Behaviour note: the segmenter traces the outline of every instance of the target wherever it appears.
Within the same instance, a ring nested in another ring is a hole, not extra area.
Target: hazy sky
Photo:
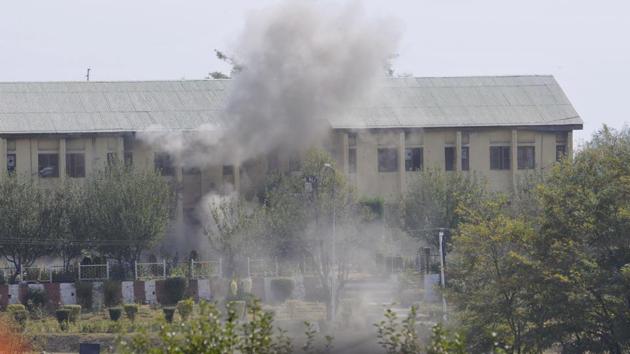
[[[398,72],[424,76],[551,74],[555,76],[585,122],[585,130],[577,135],[579,142],[604,123],[619,128],[630,121],[630,0],[396,0],[365,0],[360,2],[369,14],[396,18],[403,30],[403,38],[395,66]],[[214,58],[213,48],[230,50],[249,12],[274,2],[270,0],[243,1],[171,0],[0,0],[0,81],[84,80],[87,66],[92,68],[92,80],[201,79],[210,71],[226,69],[225,65]]]

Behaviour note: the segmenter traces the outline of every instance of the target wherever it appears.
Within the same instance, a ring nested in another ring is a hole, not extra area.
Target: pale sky
[[[403,30],[403,36],[395,66],[399,73],[409,73],[415,76],[447,76],[553,74],[585,122],[584,131],[576,134],[579,143],[604,123],[618,129],[630,121],[630,52],[630,0],[388,0],[359,0],[370,15],[396,18]],[[226,70],[226,66],[214,57],[213,48],[231,50],[249,12],[275,2],[275,0],[233,0],[229,1],[183,0],[0,0],[0,81],[50,81],[85,80],[86,67],[92,68],[91,79],[95,81],[120,80],[201,79],[213,70]]]

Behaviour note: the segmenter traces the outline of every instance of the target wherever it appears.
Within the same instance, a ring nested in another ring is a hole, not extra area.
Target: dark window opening
[[[455,170],[455,147],[445,147],[444,151],[445,161],[445,170],[447,171],[451,171]]]
[[[566,155],[566,145],[556,145],[556,161],[561,161]]]
[[[115,165],[118,164],[118,154],[114,152],[110,152],[108,153],[107,154],[107,165],[110,166],[110,167]]]
[[[74,178],[80,178],[85,177],[85,157],[83,153],[67,153],[66,156],[66,176]]]
[[[405,149],[405,171],[421,171],[423,168],[423,148],[409,148]]]
[[[124,152],[124,165],[128,167],[133,165],[133,153],[131,152]]]
[[[56,153],[40,153],[38,156],[38,172],[41,178],[48,178],[59,177],[59,155]]]
[[[461,147],[461,167],[462,171],[468,171],[470,167],[469,147],[465,146],[467,147]]]
[[[518,169],[535,169],[535,146],[521,146],[517,148]]]
[[[16,169],[16,154],[7,154],[7,172],[10,173],[14,173]]]
[[[173,176],[175,171],[174,169],[173,162],[170,155],[166,153],[156,153],[154,160],[154,165],[156,170],[159,171],[162,176]]]
[[[352,173],[356,173],[357,171],[357,152],[356,148],[349,148],[348,152],[348,156],[349,172]]]
[[[378,172],[396,172],[398,169],[398,154],[396,148],[380,148],[377,150],[378,156]]]
[[[494,146],[490,148],[490,170],[509,170],[511,167],[511,150],[509,146]]]
[[[357,134],[355,133],[348,133],[348,146],[351,147],[355,147],[357,143]]]

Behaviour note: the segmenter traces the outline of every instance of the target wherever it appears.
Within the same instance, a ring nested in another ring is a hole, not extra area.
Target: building
[[[528,173],[545,170],[562,156],[572,154],[572,130],[582,129],[582,121],[553,77],[549,76],[507,76],[499,77],[401,78],[387,79],[375,99],[341,116],[330,119],[330,141],[328,147],[361,196],[379,196],[394,202],[404,191],[410,176],[429,166],[483,175],[494,190],[508,190],[516,185],[520,177]],[[241,164],[241,168],[233,167],[239,163],[199,168],[182,168],[176,157],[156,152],[153,147],[137,139],[136,133],[158,124],[169,131],[188,132],[203,124],[219,122],[223,116],[222,109],[230,84],[228,79],[191,81],[102,82],[44,82],[0,83],[0,165],[21,175],[31,176],[45,185],[64,178],[81,178],[117,159],[141,168],[160,168],[163,174],[171,176],[183,184],[183,210],[194,208],[203,195],[213,190],[221,191],[226,185],[242,187],[240,175],[245,168],[249,175],[260,176],[269,168],[290,169],[290,151],[277,159]]]

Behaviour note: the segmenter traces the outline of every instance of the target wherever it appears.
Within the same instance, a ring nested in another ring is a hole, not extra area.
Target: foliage
[[[0,352],[5,353],[25,353],[34,352],[28,336],[23,333],[23,324],[16,325],[9,319],[3,316],[0,316]]]
[[[135,321],[136,315],[138,311],[138,305],[136,304],[124,304],[123,307],[124,311],[131,322]]]
[[[412,306],[406,319],[399,323],[396,313],[390,309],[386,309],[385,314],[385,319],[376,324],[378,342],[385,350],[387,354],[406,353],[420,353],[421,347],[416,328],[417,307]]]
[[[38,187],[29,176],[19,176],[12,174],[10,175],[0,175],[0,254],[13,266],[14,270],[11,281],[19,274],[22,268],[31,266],[36,259],[49,253],[52,249],[51,243],[47,241],[49,237],[59,234],[58,225],[54,217],[55,204],[50,192]]]
[[[465,344],[460,335],[456,333],[451,337],[441,324],[437,324],[432,329],[431,342],[427,349],[427,354],[465,354],[469,352],[465,349]]]
[[[105,306],[110,307],[120,305],[122,302],[122,295],[121,282],[112,280],[108,280],[103,283],[104,302]]]
[[[294,280],[291,278],[273,278],[270,282],[271,295],[274,300],[279,302],[283,302],[288,299],[291,295],[295,286]]]
[[[462,210],[474,208],[482,200],[485,193],[485,184],[474,176],[470,176],[460,172],[447,172],[436,169],[429,169],[419,173],[409,181],[408,189],[402,200],[402,217],[405,230],[411,235],[423,240],[437,248],[438,244],[436,228],[444,228],[450,230],[457,228],[463,217]]]
[[[41,289],[37,289],[29,287],[27,290],[24,300],[24,303],[29,312],[33,312],[37,309],[41,309],[47,304],[48,300],[48,295],[45,291]]]
[[[163,308],[162,308],[165,320],[169,323],[173,322],[174,315],[175,311],[175,308],[173,307],[165,307]]]
[[[175,305],[179,301],[184,298],[186,292],[187,286],[187,282],[186,278],[180,277],[171,277],[173,278],[168,278],[163,281],[164,297],[164,304],[169,305]]]
[[[185,299],[187,300],[182,300],[178,302],[176,307],[179,314],[181,318],[185,321],[189,318],[193,311],[194,305],[194,301],[191,299]]]
[[[274,330],[272,313],[263,311],[258,300],[248,307],[249,320],[239,323],[237,314],[229,306],[224,316],[213,304],[202,301],[199,305],[198,311],[191,316],[188,321],[173,323],[166,323],[161,326],[156,341],[149,340],[146,332],[142,332],[129,336],[125,333],[118,338],[116,352],[127,354],[136,353],[163,354],[187,353],[194,354],[208,353],[279,354],[288,354],[294,352],[292,343],[284,331]]]
[[[378,220],[382,220],[384,215],[384,200],[379,197],[369,198],[365,197],[358,200],[358,206],[363,209],[359,211],[363,217],[364,221]]]
[[[76,282],[75,287],[77,303],[83,307],[81,308],[87,309],[92,309],[93,288],[92,283],[88,282]]]
[[[88,221],[90,234],[97,235],[102,242],[99,248],[101,252],[129,266],[139,259],[140,253],[154,245],[164,236],[171,212],[173,197],[173,192],[167,181],[156,171],[135,169],[121,164],[116,164],[95,173],[86,181],[85,199],[90,201],[90,206],[86,211],[85,217]]]
[[[65,305],[60,308],[65,309],[66,309],[70,311],[69,320],[71,323],[75,323],[80,319],[81,311],[82,310],[81,305]]]
[[[66,308],[56,309],[55,314],[56,318],[62,331],[66,331],[68,329],[71,315],[71,310]]]
[[[108,310],[109,316],[112,321],[118,321],[120,318],[122,314],[123,309],[120,307],[110,307]]]
[[[9,304],[6,309],[7,311],[20,326],[24,327],[28,318],[28,311],[27,311],[25,306],[21,304]]]

